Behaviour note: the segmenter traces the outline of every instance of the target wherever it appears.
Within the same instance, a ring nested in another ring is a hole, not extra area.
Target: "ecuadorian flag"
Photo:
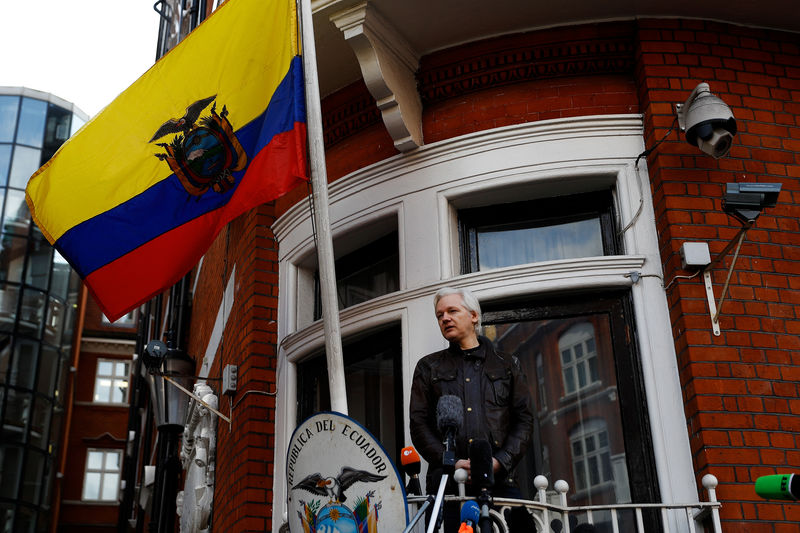
[[[33,175],[26,189],[26,200],[37,226],[83,279],[108,318],[114,320],[175,283],[197,263],[222,228],[235,217],[264,202],[271,201],[306,180],[306,132],[302,64],[299,54],[295,0],[229,0],[61,147],[54,157]]]

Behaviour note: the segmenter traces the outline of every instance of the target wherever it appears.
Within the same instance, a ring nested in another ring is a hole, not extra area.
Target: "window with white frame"
[[[614,481],[608,431],[606,423],[600,419],[593,419],[582,424],[570,432],[570,448],[572,457],[575,486],[576,491],[591,489]]]
[[[97,363],[93,401],[97,403],[101,403],[124,404],[128,402],[129,379],[130,361],[99,359]]]
[[[558,342],[561,361],[565,395],[573,394],[599,382],[600,380],[594,329],[591,323],[585,322],[573,326],[560,337]]]
[[[82,494],[82,501],[95,501],[112,502],[118,500],[122,459],[122,451],[111,449],[89,449],[87,453],[86,466]]]

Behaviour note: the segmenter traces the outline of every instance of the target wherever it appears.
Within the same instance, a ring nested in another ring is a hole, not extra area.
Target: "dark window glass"
[[[13,327],[16,314],[19,294],[20,290],[18,286],[3,284],[0,287],[0,331],[13,331]]]
[[[16,442],[20,443],[24,442],[31,413],[32,405],[32,394],[12,389],[7,389],[7,393],[3,425],[3,442]]]
[[[24,189],[33,173],[41,166],[41,150],[37,148],[31,148],[17,145],[15,148],[8,182],[8,186],[20,189]]]
[[[44,454],[28,449],[26,455],[26,462],[24,470],[21,494],[22,499],[33,504],[38,504],[41,491],[42,481],[45,465],[45,458]]]
[[[24,144],[38,148],[42,148],[43,142],[45,125],[48,103],[43,101],[24,97],[22,100],[19,123],[16,139],[16,144]]]
[[[18,320],[18,331],[33,336],[38,337],[43,324],[44,314],[46,307],[46,296],[43,292],[33,289],[24,289],[22,296],[22,303]]]
[[[404,435],[402,400],[401,333],[398,325],[374,332],[363,338],[346,342],[343,346],[348,407],[349,415],[363,425],[379,440],[390,455],[399,460],[399,446]],[[330,395],[325,354],[320,354],[298,364],[298,414],[300,422],[315,413],[330,410]]]
[[[12,143],[14,140],[14,135],[19,104],[19,96],[4,95],[0,97],[0,142]],[[0,165],[0,170],[3,168]]]
[[[42,347],[37,383],[37,391],[42,394],[48,397],[53,397],[56,381],[56,377],[58,374],[60,359],[57,350],[46,346]]]
[[[72,113],[68,111],[52,104],[50,104],[48,108],[42,157],[42,164],[50,159],[63,142],[69,138]]]
[[[21,447],[13,446],[0,445],[0,497],[15,499],[17,495],[19,483],[21,475],[23,459],[23,450]],[[4,426],[3,437],[3,444],[5,444],[6,432]]]
[[[463,273],[544,261],[618,254],[618,246],[614,233],[611,191],[605,191],[484,207],[459,210]]]
[[[23,237],[18,237],[6,234],[2,238],[2,249],[0,249],[0,279],[16,283],[21,283],[25,257],[25,252],[27,248],[27,239]]]
[[[591,296],[530,302],[525,304],[486,304],[484,314],[485,334],[494,341],[499,349],[518,356],[527,376],[536,419],[534,438],[527,455],[518,468],[518,479],[527,498],[534,499],[536,492],[533,482],[535,475],[542,474],[551,480],[565,479],[574,490],[568,493],[571,505],[588,505],[659,501],[645,397],[637,351],[632,343],[632,319],[627,294],[606,296]],[[591,354],[574,347],[579,345],[585,348],[589,337],[593,339]],[[547,391],[538,391],[539,385],[547,383]],[[588,363],[589,357],[597,362],[593,367]]]
[[[62,299],[66,299],[68,292],[70,276],[72,271],[69,265],[63,257],[56,251],[54,251],[53,259],[52,278],[50,292],[52,295]]]
[[[52,255],[53,249],[45,239],[42,234],[35,231],[28,241],[28,254],[25,283],[34,287],[46,290],[48,286]]]
[[[335,264],[339,310],[343,309],[398,290],[399,286],[399,266],[398,233],[395,231],[336,260]],[[318,271],[315,275],[316,284],[315,293],[315,309],[314,318],[319,319],[322,315],[319,281]]]
[[[13,385],[27,389],[33,389],[34,381],[36,376],[38,349],[38,343],[31,341],[20,340],[18,339],[15,346],[11,376],[8,382],[9,385]]]
[[[52,405],[51,401],[43,397],[37,395],[35,398],[30,430],[29,443],[34,446],[42,450],[47,451],[48,437],[48,432],[50,425],[50,417],[52,413]]]
[[[0,186],[6,186],[7,182],[8,173],[10,165],[12,145],[8,144],[0,144]]]

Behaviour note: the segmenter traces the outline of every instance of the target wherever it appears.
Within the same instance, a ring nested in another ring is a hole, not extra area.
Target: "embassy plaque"
[[[402,478],[380,443],[360,423],[335,411],[316,414],[302,422],[294,431],[287,451],[288,517],[290,533],[396,533],[408,523],[407,502]]]

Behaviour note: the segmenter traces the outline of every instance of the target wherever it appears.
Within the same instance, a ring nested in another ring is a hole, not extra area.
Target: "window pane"
[[[23,98],[21,107],[19,125],[15,143],[23,144],[40,148],[42,147],[47,109],[47,103],[43,101],[29,98]]]
[[[613,476],[617,472],[627,472],[624,468],[616,469],[612,458],[618,457],[623,465],[629,452],[623,431],[630,430],[628,421],[623,425],[620,401],[620,386],[617,382],[615,347],[613,342],[611,314],[606,312],[586,312],[587,304],[581,297],[568,300],[575,303],[561,307],[551,302],[528,308],[499,308],[494,312],[490,306],[484,314],[485,331],[501,351],[514,354],[520,359],[532,392],[539,382],[554,383],[563,380],[564,390],[552,386],[546,391],[551,397],[541,402],[535,414],[534,439],[525,458],[517,468],[517,477],[526,498],[536,497],[536,489],[531,481],[538,473],[552,479],[563,479],[576,489],[569,496],[571,505],[611,503],[624,503],[632,497],[628,475]],[[618,393],[585,395],[580,387],[591,385],[593,380],[590,361],[596,361],[597,377],[602,389]],[[587,360],[586,341],[591,334],[599,345]],[[637,447],[642,448],[642,439],[636,437]],[[631,472],[631,477],[647,473]],[[566,450],[566,453],[553,453],[553,450]],[[596,305],[605,309],[605,303]],[[574,351],[579,344],[583,349]]]
[[[50,291],[52,295],[62,299],[66,299],[69,284],[69,280],[71,269],[69,265],[63,257],[58,252],[54,250],[53,257],[53,270],[52,274],[51,287]]]
[[[51,263],[52,252],[52,248],[43,236],[36,238],[35,236],[29,240],[28,253],[28,260],[25,283],[43,290],[47,290],[48,286]]]
[[[118,376],[127,376],[128,374],[128,363],[124,362],[117,362],[119,363],[115,363],[115,375]]]
[[[109,471],[119,471],[119,460],[120,454],[117,452],[105,452],[105,463],[104,470]]]
[[[0,446],[0,497],[15,499],[16,497],[22,469],[23,457],[23,452],[22,448],[11,446]]]
[[[101,451],[90,451],[88,454],[87,468],[93,470],[101,470],[103,465],[104,453]]]
[[[85,123],[85,121],[77,115],[73,115],[72,120],[70,132],[70,136],[75,134]]]
[[[28,334],[38,336],[41,329],[43,322],[45,307],[45,294],[35,289],[26,289],[23,291],[21,311],[19,318],[18,327],[20,331]]]
[[[8,190],[6,193],[6,203],[4,212],[3,229],[4,233],[13,233],[26,236],[28,235],[28,227],[31,219],[27,204],[26,205],[24,191]]]
[[[111,376],[113,373],[113,362],[109,361],[98,361],[98,367],[97,374],[104,376]]]
[[[109,402],[111,397],[111,380],[107,378],[98,378],[96,382],[94,397],[94,402]]]
[[[69,111],[49,103],[45,129],[45,133],[43,155],[43,161],[50,159],[63,142],[70,136],[70,123],[72,114]]]
[[[12,331],[16,314],[17,305],[19,294],[19,288],[11,285],[6,285],[4,286],[0,286],[0,331]]]
[[[21,495],[24,500],[34,504],[38,504],[40,495],[45,464],[45,456],[41,453],[28,449],[26,456],[26,462],[23,474],[23,482]]]
[[[0,144],[0,186],[6,186],[7,182],[8,173],[10,166],[11,157],[12,145],[8,144]],[[0,113],[0,117],[2,116]]]
[[[38,374],[37,389],[40,393],[48,397],[53,397],[59,365],[59,356],[57,351],[46,346],[42,348]]]
[[[14,359],[11,375],[10,384],[23,388],[32,389],[36,375],[38,351],[38,344],[34,342],[17,340],[13,361]]]
[[[127,389],[128,385],[127,381],[123,380],[114,380],[113,382],[112,393],[110,401],[116,403],[124,403],[127,398]]]
[[[112,501],[117,499],[117,491],[119,483],[119,474],[108,473],[104,475],[103,484],[103,489],[101,499],[105,501]]]
[[[17,120],[17,114],[19,106],[19,96],[4,95],[0,97],[0,142],[5,142],[10,143],[14,141],[14,134]]]
[[[22,274],[27,246],[27,239],[23,237],[17,237],[6,234],[2,238],[2,248],[0,248],[0,279],[17,283],[22,282]]]
[[[88,472],[85,477],[83,492],[83,499],[88,500],[98,500],[100,495],[100,485],[101,475],[100,473]]]
[[[599,217],[586,220],[533,228],[491,231],[478,229],[477,243],[480,270],[544,261],[603,255],[603,245],[600,221]]]
[[[349,415],[362,424],[377,438],[390,453],[399,453],[399,442],[403,435],[402,404],[402,373],[399,367],[401,356],[401,335],[399,327],[391,327],[359,340],[347,342],[343,346]],[[326,362],[322,354],[298,364],[298,415],[301,420],[317,412],[330,410],[330,402]]]
[[[57,345],[60,341],[64,325],[65,311],[64,304],[51,296],[48,299],[48,315],[45,330],[44,340],[51,344]]]
[[[17,145],[14,150],[10,173],[8,182],[8,186],[23,189],[25,188],[30,177],[41,165],[41,150],[36,148],[31,148]]]

